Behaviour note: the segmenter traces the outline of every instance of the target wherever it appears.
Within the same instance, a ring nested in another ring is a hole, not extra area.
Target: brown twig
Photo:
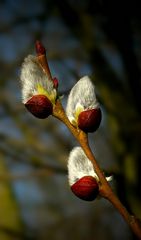
[[[130,214],[117,197],[112,190],[111,187],[107,181],[95,158],[89,146],[87,134],[80,130],[78,130],[74,127],[72,126],[67,117],[59,100],[58,100],[54,109],[53,115],[64,123],[72,133],[74,136],[76,138],[83,149],[85,153],[92,163],[97,174],[100,180],[99,193],[100,195],[110,201],[113,205],[119,212],[120,213],[131,228],[132,230],[139,239],[141,239],[141,227],[138,220],[135,216],[131,215]]]
[[[68,119],[60,101],[61,100],[57,100],[53,110],[53,116],[60,120],[61,121],[66,125],[73,135],[77,140],[84,151],[89,160],[91,161],[94,167],[95,171],[98,176],[100,181],[99,190],[99,194],[103,197],[110,201],[123,217],[134,233],[138,238],[139,239],[141,239],[141,227],[136,217],[130,214],[120,201],[116,195],[115,195],[106,179],[93,154],[89,146],[88,138],[87,134],[82,131],[81,130],[76,128],[72,125]],[[49,69],[48,64],[46,65],[47,59],[46,61],[42,61],[41,64],[45,72],[51,76]],[[44,53],[43,56],[39,56],[38,58],[39,64],[42,58],[43,60],[46,56]]]

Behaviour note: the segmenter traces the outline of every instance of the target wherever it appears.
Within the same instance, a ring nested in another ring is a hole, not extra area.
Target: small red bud
[[[58,86],[58,80],[55,76],[53,79],[54,88],[56,88],[57,90]]]
[[[74,194],[79,198],[83,200],[90,201],[94,200],[97,196],[99,192],[99,188],[98,183],[94,177],[90,176],[85,176],[81,178],[71,186],[71,189]]]
[[[97,130],[100,124],[101,120],[102,117],[100,108],[94,108],[96,109],[91,109],[84,111],[81,112],[78,117],[78,127],[85,132],[93,132]]]
[[[36,41],[35,45],[37,54],[38,56],[46,54],[46,49],[45,48],[40,41]]]
[[[29,99],[25,105],[26,107],[29,111],[30,112],[36,117],[42,119],[46,118],[50,115],[51,115],[53,110],[53,106],[50,100],[44,95],[34,95],[30,100]]]

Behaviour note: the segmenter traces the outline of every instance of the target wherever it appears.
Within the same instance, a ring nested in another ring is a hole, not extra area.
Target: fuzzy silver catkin
[[[76,108],[78,105],[83,107],[85,111],[86,110],[91,109],[98,108],[99,104],[96,98],[95,92],[95,88],[90,79],[88,76],[85,76],[79,80],[74,86],[71,90],[68,99],[66,109],[66,113],[70,121],[74,118],[75,118],[74,113],[75,115]]]
[[[37,61],[37,59],[35,56],[29,55],[29,56],[25,58],[23,64],[22,63],[21,73],[20,77],[22,85],[22,100],[24,104],[34,95],[38,94],[37,89],[37,85],[40,84],[41,84],[44,89],[46,89],[49,94],[53,91],[55,91],[54,87],[53,86],[53,82],[49,80],[47,75],[44,72],[40,66]]]
[[[93,164],[91,162],[87,157],[81,147],[75,147],[70,153],[68,161],[68,178],[70,186],[73,185],[76,181],[85,176],[92,176],[98,180],[99,179],[97,175],[94,170]]]

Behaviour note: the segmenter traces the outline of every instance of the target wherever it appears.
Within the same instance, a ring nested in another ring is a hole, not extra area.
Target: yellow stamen
[[[56,91],[54,88],[51,93],[48,93],[47,90],[46,91],[40,83],[38,83],[37,86],[37,90],[38,94],[44,95],[45,96],[54,104],[55,103],[56,95]]]

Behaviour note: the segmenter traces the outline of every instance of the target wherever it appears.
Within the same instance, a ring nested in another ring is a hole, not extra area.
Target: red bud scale
[[[99,192],[99,188],[97,180],[94,177],[90,176],[84,176],[74,183],[71,187],[72,192],[79,198],[83,200],[90,201],[94,200],[97,196]]]
[[[101,112],[100,108],[94,108],[96,109],[91,109],[83,111],[79,114],[78,119],[78,127],[85,132],[93,132],[97,130],[100,124],[101,120]]]
[[[44,95],[35,95],[30,99],[29,99],[25,105],[28,110],[36,117],[42,119],[46,118],[50,115],[51,115],[53,110],[53,106],[50,100]]]

